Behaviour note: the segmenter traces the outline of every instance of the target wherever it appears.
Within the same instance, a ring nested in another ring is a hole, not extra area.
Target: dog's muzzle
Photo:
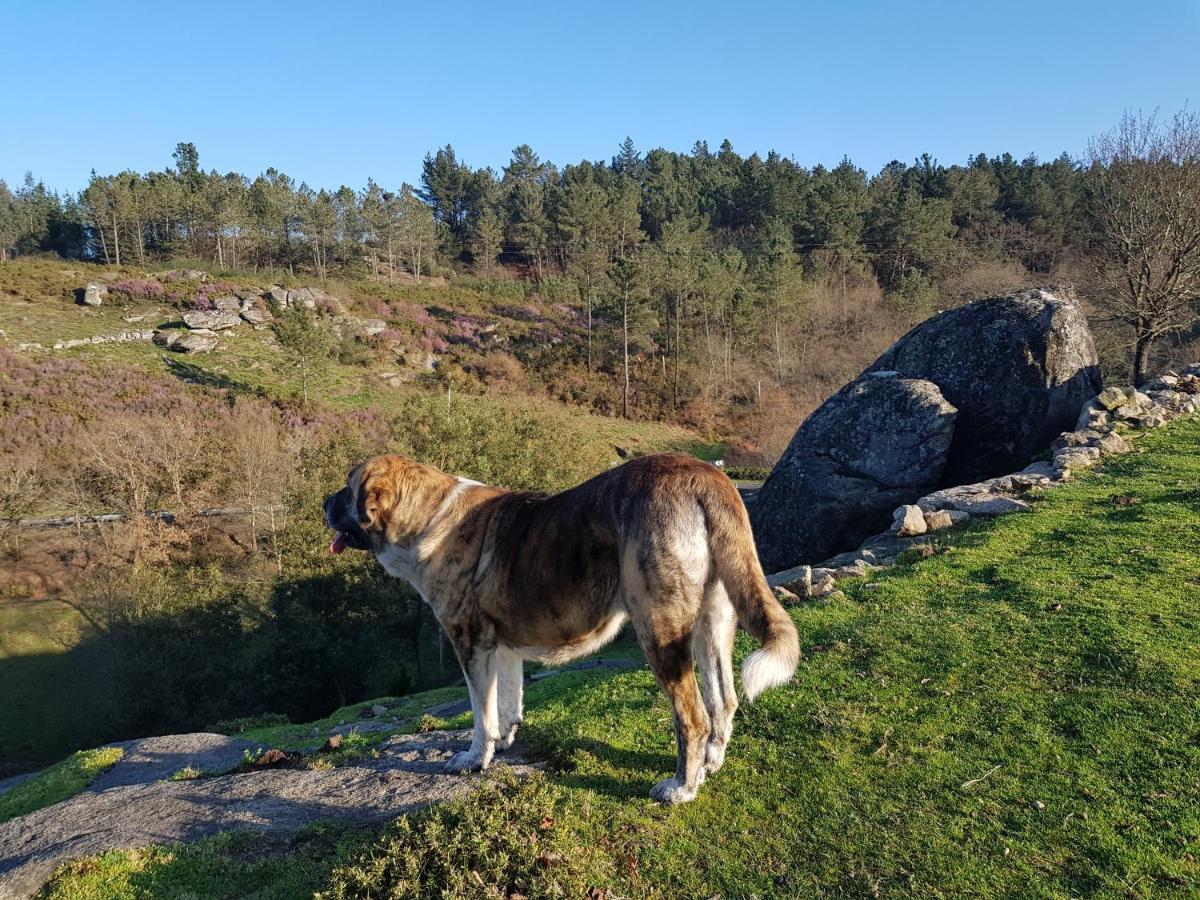
[[[329,527],[335,531],[336,535],[329,547],[330,553],[339,554],[346,549],[355,549],[366,550],[370,549],[370,543],[366,534],[357,521],[352,508],[352,497],[348,488],[344,488],[326,498],[323,505],[325,517]]]

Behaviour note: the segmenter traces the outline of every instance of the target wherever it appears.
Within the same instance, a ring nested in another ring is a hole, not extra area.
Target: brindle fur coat
[[[637,458],[572,489],[553,495],[505,490],[458,478],[398,455],[372,457],[349,473],[347,485],[325,500],[326,519],[337,535],[331,548],[336,553],[347,547],[372,551],[390,574],[407,580],[428,603],[454,647],[466,677],[474,718],[473,744],[447,762],[451,772],[480,770],[511,745],[522,718],[523,659],[559,663],[591,653],[613,639],[630,620],[650,667],[673,705],[678,751],[676,775],[655,785],[650,795],[665,803],[691,801],[704,777],[722,766],[737,704],[731,657],[737,623],[763,644],[742,666],[742,686],[746,700],[793,677],[800,650],[795,626],[768,587],[757,558],[745,507],[729,478],[710,465],[678,453]],[[699,665],[704,694],[697,684],[694,664]]]

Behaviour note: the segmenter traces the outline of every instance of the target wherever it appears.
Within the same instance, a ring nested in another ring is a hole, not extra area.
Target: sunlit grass
[[[123,757],[123,750],[115,747],[78,751],[67,759],[52,766],[0,796],[0,823],[65,800],[79,793],[100,775]]]

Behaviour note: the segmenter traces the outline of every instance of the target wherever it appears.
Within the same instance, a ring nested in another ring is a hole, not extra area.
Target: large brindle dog
[[[733,484],[714,467],[685,455],[665,454],[636,459],[556,495],[505,490],[462,479],[394,454],[374,457],[351,471],[347,485],[325,500],[325,516],[337,534],[330,548],[336,554],[347,548],[371,551],[390,574],[407,580],[429,604],[456,651],[466,677],[474,719],[473,743],[446,764],[451,772],[487,769],[495,752],[510,747],[522,718],[523,659],[558,663],[593,652],[614,638],[629,619],[652,671],[673,705],[678,751],[676,776],[657,783],[650,795],[666,804],[692,800],[705,776],[722,766],[737,704],[731,657],[737,623],[763,644],[742,666],[743,692],[749,702],[766,689],[789,681],[798,665],[799,649],[796,627],[768,588],[755,552],[746,510]],[[695,677],[694,660],[700,666],[703,700]]]

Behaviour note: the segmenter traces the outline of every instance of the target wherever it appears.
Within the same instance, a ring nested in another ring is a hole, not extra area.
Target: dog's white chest
[[[387,572],[394,577],[402,578],[417,587],[419,568],[417,564],[417,555],[415,547],[404,548],[389,544],[383,551],[376,554],[378,560]]]

